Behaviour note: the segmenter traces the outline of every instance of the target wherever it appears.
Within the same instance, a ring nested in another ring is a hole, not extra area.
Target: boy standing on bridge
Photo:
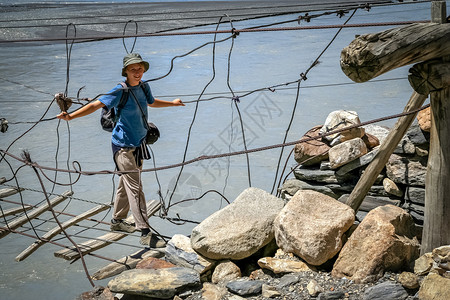
[[[126,77],[126,82],[129,90],[128,99],[122,109],[112,132],[112,140],[113,158],[119,171],[135,171],[142,168],[143,159],[142,154],[139,150],[145,141],[147,128],[141,113],[145,113],[145,121],[148,117],[147,106],[154,107],[185,106],[181,100],[166,101],[154,98],[147,83],[141,81],[143,75],[149,68],[149,63],[143,60],[138,53],[130,53],[125,56],[123,60],[122,76]],[[140,244],[156,248],[165,246],[165,242],[151,233],[146,210],[146,203],[139,171],[121,174],[115,197],[113,218],[111,222],[111,230],[115,231],[134,232],[137,228],[141,233]],[[109,109],[118,107],[123,91],[123,85],[119,84],[107,94],[72,113],[62,112],[56,117],[67,121],[88,115],[105,106]],[[135,226],[124,221],[130,208],[135,221]]]

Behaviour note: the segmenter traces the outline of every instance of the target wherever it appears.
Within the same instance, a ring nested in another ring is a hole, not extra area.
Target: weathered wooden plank
[[[25,206],[20,206],[4,210],[3,209],[3,213],[0,213],[0,218],[7,217],[5,216],[15,215],[25,211],[31,210],[33,207],[29,205],[23,205]]]
[[[449,164],[450,154],[450,88],[448,86],[438,91],[430,93],[431,113],[430,145],[425,190],[425,200],[424,223],[421,250],[422,255],[430,251],[437,247],[450,244],[450,220],[449,216],[450,208],[450,186],[449,182],[450,174],[450,168]],[[434,22],[438,22],[445,23],[447,18],[445,1],[436,1],[432,7],[432,18]],[[450,63],[450,55],[441,58],[443,64]]]
[[[90,240],[82,243],[78,245],[83,255],[89,253],[107,246],[113,242],[121,239],[127,236],[127,234],[115,232],[112,232],[101,236],[96,239]],[[54,253],[55,257],[63,258],[67,260],[72,260],[80,257],[80,254],[74,246],[70,248],[61,250]],[[154,214],[159,210],[161,205],[159,201],[154,200],[150,200],[147,204],[147,212],[148,218]],[[131,214],[126,220],[128,222],[133,222],[133,218]]]
[[[29,219],[32,219],[37,217],[48,210],[50,208],[47,202],[46,203],[32,210],[25,216],[16,219],[8,223],[8,227],[13,230],[16,229],[24,224],[28,222]],[[71,191],[67,191],[63,193],[63,194],[52,199],[50,202],[51,207],[53,207],[60,203],[66,199],[74,193]],[[0,230],[0,238],[2,238],[9,234],[11,232],[8,230]]]
[[[440,59],[436,60],[432,60],[421,63],[415,65],[409,70],[410,74],[409,73],[408,79],[410,83],[414,90],[420,94],[427,95],[433,92],[438,91],[442,89],[450,86],[450,63],[445,63]]]
[[[381,171],[385,166],[389,158],[413,121],[417,114],[410,114],[399,118],[395,125],[391,130],[381,146],[377,154],[373,160],[368,166],[363,173],[349,197],[346,204],[348,205],[357,212],[360,206],[371,187],[374,183]],[[414,91],[404,110],[404,112],[412,111],[421,107],[428,96],[421,95]]]
[[[450,168],[449,164],[450,158],[450,89],[448,87],[440,91],[430,94],[431,113],[430,145],[425,188],[425,200],[424,223],[423,236],[421,250],[422,254],[430,252],[437,247],[450,244],[450,219],[449,215],[450,211],[450,186],[449,182],[450,176]]]
[[[362,35],[355,39],[346,47],[341,51],[341,67],[344,73],[351,79],[356,82],[365,82],[393,69],[407,65],[424,61],[448,55],[450,55],[450,23],[443,24],[430,23],[426,24],[414,24],[390,29],[382,32]]]
[[[5,188],[0,190],[0,198],[4,198],[18,193],[24,190],[23,188]]]
[[[165,254],[163,250],[145,248],[137,252],[117,260],[117,262],[113,262],[100,269],[90,277],[94,280],[100,280],[114,276],[115,276],[127,270],[134,269],[139,262],[143,259],[149,257],[162,258]]]
[[[56,226],[41,237],[45,240],[49,240],[63,231],[61,228],[65,229],[73,225],[78,223],[83,220],[99,213],[108,209],[110,207],[107,202],[106,204],[97,206],[61,224],[61,226]],[[46,243],[45,241],[41,240],[37,240],[18,255],[15,260],[19,262],[25,259],[34,252],[40,247]]]

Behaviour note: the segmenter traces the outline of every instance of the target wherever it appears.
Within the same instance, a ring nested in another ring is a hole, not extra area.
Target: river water
[[[231,40],[216,44],[214,59],[215,77],[201,98],[214,100],[195,102],[213,75],[213,48],[211,44],[173,61],[173,69],[165,79],[149,82],[155,97],[167,100],[179,97],[188,104],[184,107],[150,109],[150,118],[160,128],[161,138],[152,148],[155,160],[145,162],[144,168],[169,165],[182,162],[187,142],[186,161],[201,156],[244,150],[239,114],[233,102],[230,87],[239,98],[239,109],[245,129],[246,147],[250,149],[282,143],[292,115],[294,120],[286,141],[296,141],[309,129],[322,123],[331,111],[342,109],[357,111],[362,122],[402,112],[412,92],[407,79],[408,67],[399,68],[366,83],[354,83],[344,75],[339,66],[339,52],[359,34],[382,31],[390,26],[347,28],[342,31],[308,74],[306,81],[302,82],[297,107],[293,113],[298,84],[282,85],[298,79],[300,73],[305,72],[331,40],[338,29],[330,29],[242,33],[235,38],[231,56],[228,86],[227,79]],[[81,97],[93,97],[108,90],[121,80],[120,74],[122,59],[126,51],[120,38],[86,43],[75,43],[71,48],[62,43],[43,43],[0,44],[0,117],[9,120],[9,131],[0,134],[0,148],[18,157],[23,150],[28,150],[32,160],[43,166],[73,170],[75,161],[83,171],[113,170],[109,134],[100,128],[98,113],[66,123],[52,119],[60,110],[55,104],[49,106],[55,93],[64,92],[67,84],[68,95],[74,97],[82,86]],[[62,248],[55,245],[46,245],[21,263],[13,259],[35,239],[17,234],[10,234],[0,241],[0,299],[72,299],[91,288],[79,260],[72,264],[56,257],[52,253]],[[173,193],[180,167],[156,172],[166,207],[184,199],[196,198],[211,190],[218,191],[230,202],[249,185],[249,173],[252,186],[271,192],[281,148],[248,154],[249,172],[245,155],[198,162],[185,166]],[[59,172],[55,178],[58,183],[74,183],[72,187],[52,184],[56,175],[50,171],[43,171],[49,179],[43,178],[46,191],[57,194],[72,189],[75,197],[57,206],[58,210],[78,215],[97,204],[110,202],[115,179],[110,175],[77,176]],[[134,49],[150,62],[151,67],[144,79],[156,78],[169,73],[172,59],[214,39],[213,34],[138,38]],[[11,180],[1,188],[18,184],[26,190],[20,195],[9,196],[7,200],[36,205],[45,200],[39,180],[31,168],[7,155],[0,163],[0,176]],[[426,20],[430,19],[430,2],[414,2],[401,5],[372,7],[369,11],[359,9],[348,24]],[[226,200],[211,191],[197,201],[184,202],[170,207],[168,217],[198,222],[226,205]],[[137,236],[131,236],[96,253],[116,260],[139,249]],[[189,235],[195,223],[174,224],[159,216],[151,218],[151,225],[166,237],[178,233]],[[96,223],[85,221],[67,231],[78,242],[105,234],[109,227],[103,224],[90,228]],[[1,37],[26,38],[64,35],[65,27],[50,29],[43,27],[31,33],[0,28]],[[11,4],[20,2],[3,0],[1,8],[10,10],[1,18],[37,18],[32,9],[40,6],[20,7],[11,12]],[[294,19],[302,14],[296,14],[236,22],[235,28],[244,28]],[[144,189],[148,199],[158,199],[155,172],[144,172]],[[39,236],[56,225],[50,213],[45,213],[32,222]],[[319,25],[342,24],[351,14],[340,18],[332,13],[300,25]],[[110,262],[86,255],[86,262],[90,275]],[[157,23],[163,27],[183,27],[185,20],[168,20]],[[223,12],[212,2],[204,2],[201,8],[217,15]],[[235,1],[228,6],[239,5],[267,6],[270,2],[251,1],[245,2]],[[160,2],[157,9],[169,11],[182,4]],[[248,91],[279,85],[273,92],[266,89],[243,97]],[[79,26],[77,36],[98,33]],[[94,218],[109,221],[111,212],[107,210]],[[2,210],[18,205],[0,201]],[[20,230],[35,236],[28,223]],[[215,25],[184,30],[214,30]],[[292,147],[286,147],[282,160],[282,167]],[[69,246],[68,240],[58,235],[58,242]],[[288,169],[296,164],[291,157],[287,162]],[[112,13],[120,11],[115,4],[110,4]],[[392,126],[396,120],[389,120],[380,125]],[[131,49],[133,39],[125,39],[127,47]],[[50,120],[31,125],[42,117]],[[225,39],[229,34],[219,34],[217,40]],[[70,10],[77,13],[77,5],[72,4]],[[85,11],[86,7],[78,0],[80,10]],[[55,11],[47,7],[43,11],[50,14]],[[299,26],[295,22],[278,26]],[[222,24],[220,29],[229,29],[229,24]],[[69,73],[67,73],[68,53],[70,57]],[[106,285],[107,279],[95,284]],[[70,217],[60,215],[62,222]]]

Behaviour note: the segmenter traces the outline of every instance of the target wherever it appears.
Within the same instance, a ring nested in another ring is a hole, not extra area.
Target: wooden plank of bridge
[[[30,220],[35,218],[39,216],[43,213],[49,210],[51,205],[51,207],[53,207],[60,203],[72,195],[73,195],[73,191],[66,191],[61,195],[56,197],[51,200],[50,199],[50,206],[46,203],[32,210],[24,216],[16,219],[10,222],[9,222],[7,227],[14,230],[18,228],[26,223]],[[0,238],[2,238],[9,234],[11,232],[8,230],[0,230]]]
[[[81,221],[108,209],[110,207],[107,202],[106,204],[99,205],[61,224],[61,226],[56,226],[41,237],[42,239],[37,240],[27,248],[18,255],[15,259],[17,262],[22,261],[37,250],[40,247],[46,243],[46,241],[50,240],[57,235],[62,232],[62,229],[65,229],[80,222]]]
[[[0,213],[0,218],[7,217],[5,216],[15,215],[21,213],[25,211],[31,210],[33,207],[25,204],[25,205],[12,208],[4,210],[3,209],[3,213]]]
[[[18,193],[24,190],[23,188],[17,189],[19,188],[5,188],[0,190],[0,198],[4,198]]]
[[[121,239],[127,236],[128,234],[116,232],[112,232],[93,239],[77,245],[81,251],[83,256],[87,254],[107,246],[113,242]],[[64,258],[62,259],[71,260],[76,259],[80,257],[80,254],[74,246],[70,248],[61,250],[54,253],[55,257]],[[156,213],[160,208],[161,205],[159,201],[155,200],[150,200],[147,204],[147,216],[150,217]],[[126,220],[128,222],[133,222],[133,218],[131,214]]]

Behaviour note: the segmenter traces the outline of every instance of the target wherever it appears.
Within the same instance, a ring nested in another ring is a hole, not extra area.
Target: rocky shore
[[[426,128],[430,113],[423,112],[402,140],[356,215],[345,201],[365,167],[373,158],[389,129],[373,125],[328,136],[322,139],[298,144],[295,148],[295,160],[300,164],[293,169],[294,176],[280,188],[278,197],[256,188],[247,188],[228,206],[214,213],[193,229],[190,236],[174,235],[164,250],[141,251],[122,259],[122,263],[112,263],[91,276],[96,280],[112,277],[106,288],[100,287],[80,295],[77,299],[204,299],[208,300],[233,299],[366,299],[447,299],[450,294],[450,245],[444,245],[420,256],[421,227],[423,223],[424,192],[428,143]],[[355,112],[337,111],[330,114],[324,125],[316,126],[305,135],[305,139],[360,122]]]

